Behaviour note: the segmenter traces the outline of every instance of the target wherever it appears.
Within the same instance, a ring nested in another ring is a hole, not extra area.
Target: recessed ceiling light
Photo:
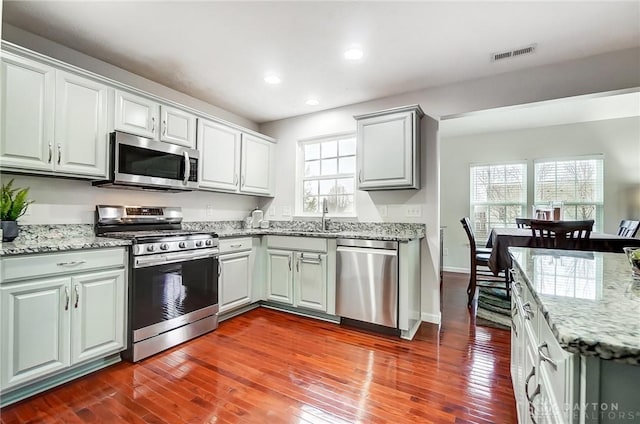
[[[319,104],[319,100],[315,98],[309,98],[305,103],[310,106],[314,106]]]
[[[363,56],[363,52],[361,48],[357,46],[353,46],[344,52],[344,57],[348,60],[353,60],[351,61],[360,60]]]
[[[277,76],[273,74],[269,74],[264,77],[264,81],[269,84],[277,84],[281,83],[281,79]]]

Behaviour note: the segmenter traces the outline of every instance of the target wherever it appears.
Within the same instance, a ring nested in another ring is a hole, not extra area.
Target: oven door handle
[[[219,249],[207,249],[206,251],[202,251],[197,254],[191,253],[183,254],[185,253],[175,254],[166,254],[137,257],[135,259],[134,268],[146,267],[171,263],[182,262],[193,260],[204,259],[214,257],[219,253]]]

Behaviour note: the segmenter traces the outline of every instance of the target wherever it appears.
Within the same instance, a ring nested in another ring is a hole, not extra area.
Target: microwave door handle
[[[190,174],[190,159],[188,154],[185,150],[184,155],[184,160],[185,162],[183,180],[183,184],[187,186],[188,182]]]

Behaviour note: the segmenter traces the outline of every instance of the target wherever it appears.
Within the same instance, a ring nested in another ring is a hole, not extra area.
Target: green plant
[[[30,188],[19,189],[21,188],[13,188],[13,184],[14,180],[13,179],[6,184],[2,184],[0,196],[0,220],[5,221],[15,221],[25,213],[28,206],[34,201],[27,200],[27,195]]]

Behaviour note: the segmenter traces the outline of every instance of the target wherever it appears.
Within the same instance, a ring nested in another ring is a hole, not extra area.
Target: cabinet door
[[[196,145],[196,116],[182,110],[168,106],[161,105],[161,125],[160,140],[184,146],[195,149]]]
[[[273,195],[273,179],[272,175],[273,143],[247,134],[242,134],[242,172],[240,188],[241,192],[268,196]]]
[[[413,128],[414,112],[403,112],[361,119],[357,123],[357,137],[358,189],[376,189],[410,187],[414,184],[413,178],[414,170],[414,135]]]
[[[53,170],[53,143],[55,70],[45,65],[2,52],[2,87],[0,87],[1,110],[0,129],[0,165],[4,168],[15,168],[25,170]]]
[[[251,251],[244,251],[220,256],[219,261],[220,270],[219,285],[220,312],[224,312],[235,308],[244,305],[251,303],[251,271],[250,263]]]
[[[106,177],[107,167],[107,115],[108,87],[92,80],[62,71],[57,71],[56,86],[55,137],[55,171],[73,174],[101,177]]]
[[[69,281],[68,277],[36,280],[28,283],[7,284],[0,287],[1,312],[0,335],[0,387],[3,389],[23,383],[68,367],[70,363],[69,346],[70,304]]]
[[[267,299],[292,305],[293,303],[293,253],[288,251],[272,250],[268,250],[267,271]]]
[[[200,178],[199,187],[217,189],[227,191],[238,191],[240,175],[240,158],[241,132],[220,124],[200,119],[198,123],[198,149],[201,155],[199,168],[200,172]]]
[[[294,280],[295,306],[326,312],[327,306],[327,277],[326,273],[327,259],[327,254],[301,253],[295,253],[296,271]]]
[[[124,307],[125,289],[124,270],[114,270],[74,276],[71,281],[72,301],[70,308],[72,312],[71,343],[71,360],[73,364],[115,352],[124,347],[124,316],[126,312]]]
[[[157,139],[159,123],[158,115],[159,113],[159,105],[152,100],[123,91],[116,90],[115,95],[115,129],[148,138]]]

